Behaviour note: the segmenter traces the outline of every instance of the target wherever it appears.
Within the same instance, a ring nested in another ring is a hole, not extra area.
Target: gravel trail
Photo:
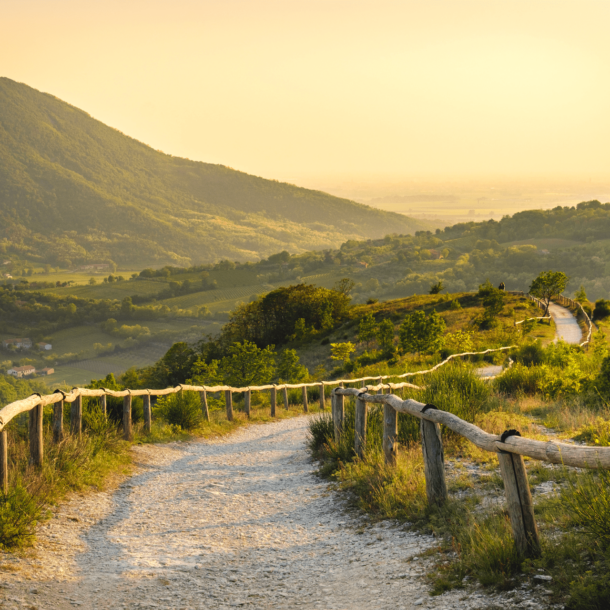
[[[565,341],[566,343],[575,344],[581,343],[583,339],[582,331],[576,319],[569,309],[551,302],[549,308],[549,312],[556,326],[556,339]]]
[[[486,608],[494,599],[477,591],[457,591],[430,598],[423,577],[433,560],[420,555],[434,546],[434,539],[404,530],[389,522],[365,528],[366,520],[341,510],[341,497],[315,475],[305,447],[307,416],[269,424],[248,426],[223,439],[134,448],[141,461],[137,471],[113,492],[73,496],[41,530],[35,553],[24,558],[1,556],[0,608],[198,608],[215,609],[236,607],[270,609],[307,608],[333,609]]]

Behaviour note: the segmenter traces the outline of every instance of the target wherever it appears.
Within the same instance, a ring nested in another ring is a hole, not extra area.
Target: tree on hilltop
[[[539,274],[532,283],[529,290],[530,294],[542,300],[545,304],[545,311],[544,315],[547,316],[552,298],[561,294],[566,288],[569,278],[565,273],[558,271],[546,271]]]

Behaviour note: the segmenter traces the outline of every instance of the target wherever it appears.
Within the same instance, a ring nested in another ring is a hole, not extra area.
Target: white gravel
[[[569,309],[551,302],[549,308],[549,312],[556,326],[556,340],[562,340],[570,344],[578,344],[582,342],[583,338],[582,331],[576,319]]]
[[[362,518],[348,515],[339,505],[341,497],[315,475],[305,447],[307,416],[265,425],[251,425],[223,439],[134,448],[140,461],[137,472],[114,492],[73,496],[42,529],[34,552],[22,557],[0,554],[0,608],[11,608],[229,608],[234,607],[270,609],[309,608],[355,610],[416,608],[489,608],[495,603],[509,609],[514,602],[539,607],[525,591],[512,598],[483,595],[480,590],[456,591],[430,598],[423,576],[433,561],[420,555],[435,545],[433,538],[410,533],[389,522],[365,529]]]

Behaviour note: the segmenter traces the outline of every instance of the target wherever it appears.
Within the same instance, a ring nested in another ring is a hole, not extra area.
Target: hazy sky
[[[609,0],[368,0],[171,0],[0,0],[0,74],[50,93],[89,112],[92,116],[164,152],[232,167],[271,178],[286,179],[318,175],[471,176],[609,176],[610,94]]]

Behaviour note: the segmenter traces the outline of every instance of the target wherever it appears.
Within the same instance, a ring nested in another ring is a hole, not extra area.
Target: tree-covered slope
[[[236,260],[256,259],[286,248],[296,252],[333,246],[348,238],[377,238],[391,232],[412,233],[423,225],[402,215],[385,212],[323,193],[256,177],[222,166],[192,161],[163,154],[95,120],[86,113],[54,97],[5,78],[0,78],[0,239],[4,239],[4,248],[11,248],[24,256],[52,263],[111,260],[134,266],[156,265],[166,262],[195,263],[212,262],[225,258]]]

